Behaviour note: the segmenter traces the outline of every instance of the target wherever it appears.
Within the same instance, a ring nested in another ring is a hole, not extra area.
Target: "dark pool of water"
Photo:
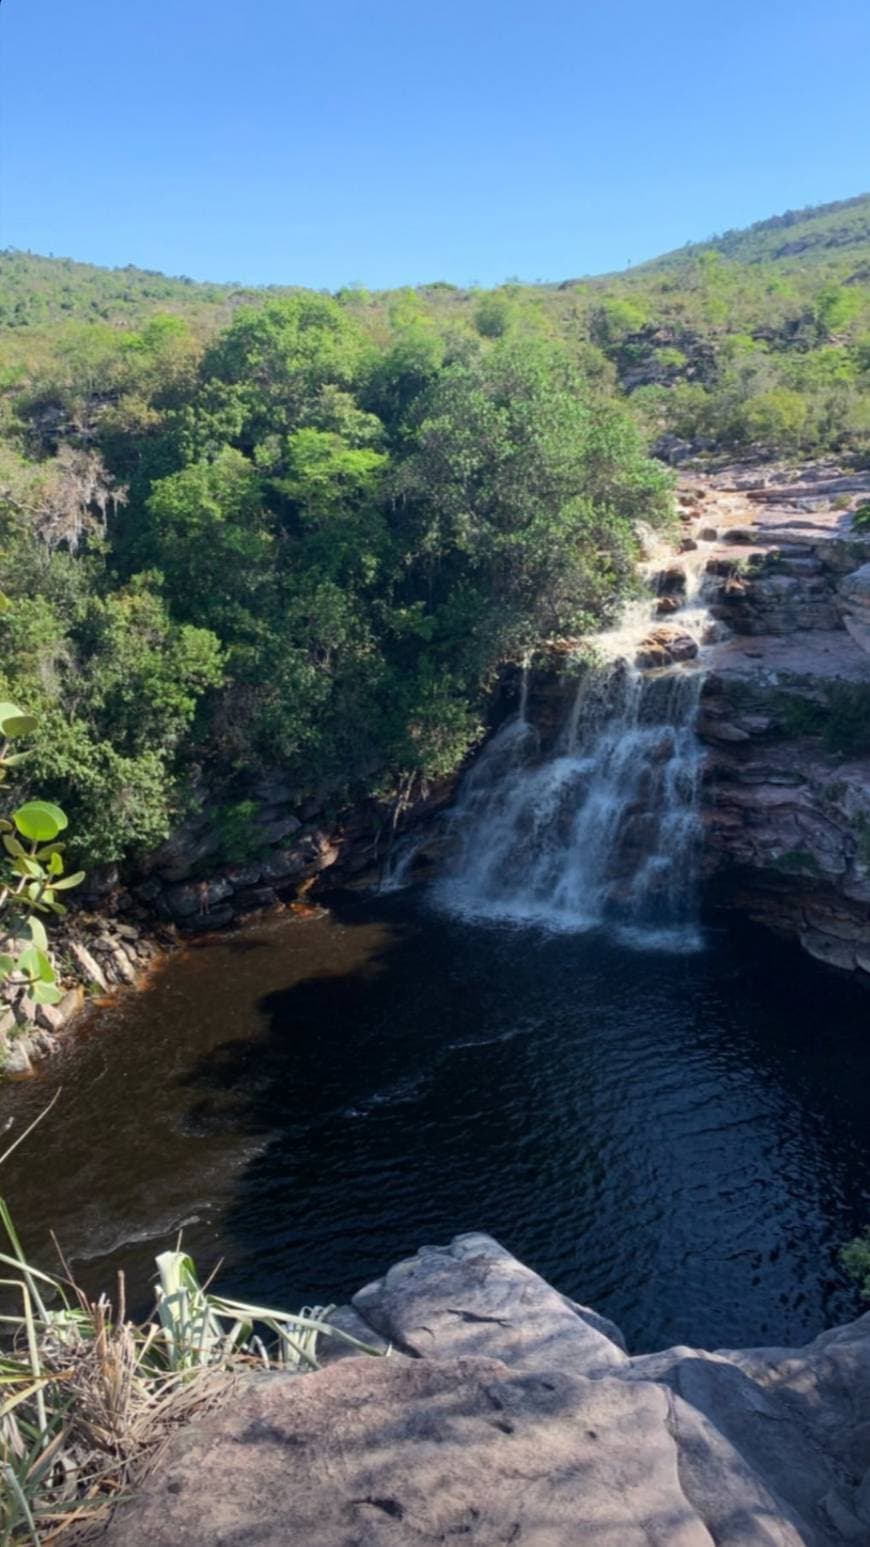
[[[709,1346],[804,1340],[861,1308],[836,1265],[837,1247],[870,1220],[870,998],[767,937],[711,931],[708,950],[689,957],[642,953],[593,935],[555,935],[451,922],[405,896],[340,902],[329,919],[254,926],[171,960],[148,989],[101,1013],[34,1084],[0,1089],[0,1127],[10,1117],[17,1132],[60,1083],[60,1105],[5,1168],[2,1183],[23,1236],[43,1261],[53,1227],[89,1288],[112,1284],[114,1266],[125,1262],[144,1302],[153,1258],[180,1229],[203,1270],[223,1258],[222,1286],[279,1305],[340,1299],[415,1247],[470,1229],[488,1230],[568,1293],[617,1319],[636,1350],[684,1340]]]

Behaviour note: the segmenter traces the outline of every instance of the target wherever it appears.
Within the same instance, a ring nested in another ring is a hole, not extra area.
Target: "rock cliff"
[[[853,511],[866,499],[865,478],[820,476],[784,486],[771,483],[737,489],[733,472],[703,484],[683,486],[682,501],[688,532],[706,538],[706,595],[714,616],[727,630],[727,637],[706,651],[707,673],[699,730],[709,749],[705,783],[706,871],[713,895],[782,933],[794,934],[814,957],[849,971],[870,972],[870,537],[853,526]]]
[[[683,1347],[631,1357],[614,1325],[561,1295],[486,1235],[458,1236],[448,1248],[424,1248],[358,1294],[337,1318],[393,1345],[388,1358],[337,1357],[313,1376],[251,1377],[223,1406],[172,1437],[158,1468],[108,1529],[108,1547],[403,1547],[459,1541],[482,1547],[829,1547],[870,1542],[870,1316],[822,1335],[805,1348],[706,1352]]]

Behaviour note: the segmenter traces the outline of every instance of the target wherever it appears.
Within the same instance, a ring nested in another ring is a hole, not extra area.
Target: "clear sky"
[[[870,190],[869,0],[461,0],[82,0],[3,0],[0,10],[0,244],[113,265],[130,263],[203,278],[335,287],[352,281],[376,287],[436,279],[494,284],[508,277],[557,279],[615,268],[779,211]]]

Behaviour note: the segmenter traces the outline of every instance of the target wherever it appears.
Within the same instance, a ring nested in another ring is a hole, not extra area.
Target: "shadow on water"
[[[870,1047],[867,998],[773,941],[715,933],[710,951],[685,957],[625,950],[602,935],[556,936],[526,930],[470,927],[410,906],[406,898],[337,904],[344,928],[385,920],[392,927],[380,946],[350,971],[319,973],[262,997],[268,1032],[257,1044],[226,1044],[201,1059],[189,1077],[193,1119],[210,1121],[227,1100],[245,1131],[271,1135],[241,1173],[222,1227],[234,1244],[232,1278],[239,1290],[320,1300],[343,1296],[424,1241],[443,1241],[462,1229],[488,1229],[570,1294],[614,1316],[639,1348],[685,1338],[708,1343],[800,1340],[858,1309],[836,1266],[837,1247],[870,1216]]]
[[[837,1248],[870,1218],[870,1003],[865,995],[768,937],[715,930],[705,953],[683,956],[631,950],[599,933],[575,935],[462,923],[408,895],[338,899],[328,920],[257,924],[172,960],[147,991],[102,1014],[38,1085],[0,1093],[0,1127],[8,1112],[22,1125],[59,1080],[63,1104],[2,1180],[20,1227],[45,1261],[49,1228],[56,1228],[88,1287],[105,1286],[121,1261],[145,1284],[155,1252],[170,1244],[179,1228],[204,1270],[222,1257],[224,1288],[285,1305],[343,1298],[397,1258],[465,1229],[488,1229],[565,1291],[615,1317],[637,1349],[679,1340],[708,1345],[802,1341],[860,1308],[836,1266]]]

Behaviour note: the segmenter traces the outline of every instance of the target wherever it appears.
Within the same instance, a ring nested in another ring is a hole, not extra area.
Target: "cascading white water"
[[[628,608],[620,625],[596,640],[599,664],[586,669],[553,749],[542,754],[538,734],[527,716],[525,672],[519,712],[498,731],[467,775],[451,815],[453,858],[432,891],[438,905],[464,917],[540,925],[553,929],[582,930],[607,925],[638,946],[691,950],[701,943],[696,920],[700,822],[698,809],[702,755],[695,728],[704,672],[698,663],[642,672],[632,662],[652,623],[650,602]],[[702,596],[705,554],[701,548],[684,557],[684,600],[673,620],[700,643],[709,635],[711,621]]]
[[[697,802],[701,755],[694,728],[702,673],[695,669],[645,675],[619,662],[587,672],[553,752],[542,758],[535,729],[521,713],[502,726],[469,773],[451,819],[456,848],[453,863],[434,888],[438,905],[470,918],[537,924],[553,929],[583,930],[611,922],[635,943],[689,948],[699,940],[694,922],[698,837]]]
[[[697,911],[701,827],[699,808],[702,750],[695,731],[703,679],[703,645],[718,633],[703,597],[709,544],[699,540],[675,562],[673,551],[659,544],[642,568],[653,581],[665,560],[670,576],[679,562],[681,601],[666,609],[671,631],[690,636],[701,653],[687,663],[639,670],[634,659],[646,659],[661,600],[636,601],[626,608],[618,625],[593,640],[596,664],[585,666],[555,742],[545,751],[528,709],[530,678],[524,664],[517,713],[500,727],[466,775],[437,847],[446,857],[443,872],[430,891],[436,905],[459,916],[576,931],[608,926],[629,943],[644,948],[691,950],[701,945]],[[409,834],[392,849],[380,887],[394,891],[410,882],[417,858],[431,843],[431,834]]]

